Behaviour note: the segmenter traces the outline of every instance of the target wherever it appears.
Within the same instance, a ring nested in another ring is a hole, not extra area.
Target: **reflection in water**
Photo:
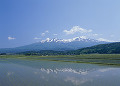
[[[3,60],[5,61],[0,60],[0,86],[119,86],[120,82],[120,68],[116,68],[108,66],[101,66],[90,64],[73,63],[65,62],[61,62],[43,61],[30,61],[26,60],[10,59]]]
[[[70,81],[71,82],[75,85],[78,85],[79,86],[87,82],[92,82],[92,79],[84,78],[81,79],[73,77],[68,77],[64,80],[67,82]]]
[[[52,73],[56,73],[57,74],[59,72],[68,72],[78,74],[85,75],[89,72],[86,70],[80,70],[82,69],[78,70],[79,71],[69,68],[57,69],[58,68],[54,69],[49,69],[41,68],[40,70],[47,73],[48,74],[52,72]]]
[[[114,68],[105,68],[97,70],[101,72],[106,72],[112,70],[114,70]]]
[[[13,72],[7,72],[7,76],[13,75],[15,73]]]

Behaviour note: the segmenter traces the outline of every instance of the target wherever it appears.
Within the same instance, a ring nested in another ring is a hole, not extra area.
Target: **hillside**
[[[92,54],[96,53],[101,54],[120,54],[120,42],[116,42],[116,43],[102,44],[90,47],[84,48],[77,50],[68,52],[71,54],[78,54],[76,55],[81,54]]]

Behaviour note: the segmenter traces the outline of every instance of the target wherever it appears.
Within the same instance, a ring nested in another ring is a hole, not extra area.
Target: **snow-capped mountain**
[[[41,43],[50,42],[61,42],[66,43],[78,41],[89,42],[89,41],[94,42],[101,42],[101,41],[88,38],[87,38],[83,36],[79,37],[77,37],[70,39],[59,39],[55,38],[53,39],[47,38],[46,40],[42,40]]]
[[[89,47],[94,45],[108,43],[104,41],[101,41],[93,39],[87,38],[83,36],[81,37],[77,37],[70,39],[58,39],[56,38],[52,39],[48,38],[45,40],[43,40],[39,42],[24,46],[14,48],[4,49],[0,49],[0,53],[7,52],[7,53],[16,52],[32,51],[49,50],[61,51],[68,50],[74,50],[86,47]]]

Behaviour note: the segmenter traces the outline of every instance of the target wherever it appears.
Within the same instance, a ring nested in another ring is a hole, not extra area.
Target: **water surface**
[[[120,84],[120,69],[119,67],[103,66],[92,64],[75,63],[67,62],[58,62],[52,61],[30,60],[12,59],[0,59],[0,86],[119,86]]]

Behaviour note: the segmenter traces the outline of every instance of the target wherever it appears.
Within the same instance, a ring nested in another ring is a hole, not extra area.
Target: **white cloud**
[[[49,33],[48,29],[47,31],[46,29],[45,33]]]
[[[45,33],[42,33],[41,36],[45,36]]]
[[[53,34],[55,36],[59,34]]]
[[[36,37],[33,39],[37,40],[38,39],[42,39],[37,37]]]
[[[69,35],[70,34],[75,34],[76,32],[83,33],[88,33],[93,31],[91,30],[89,30],[81,28],[78,26],[74,26],[72,29],[68,30],[66,30],[62,31]]]
[[[8,40],[13,40],[17,38],[11,37],[9,35]]]
[[[45,32],[41,34],[41,36],[45,36],[47,32],[48,34],[49,32],[47,29]]]
[[[112,42],[116,42],[114,41],[102,38],[100,38],[96,40],[101,41]]]

